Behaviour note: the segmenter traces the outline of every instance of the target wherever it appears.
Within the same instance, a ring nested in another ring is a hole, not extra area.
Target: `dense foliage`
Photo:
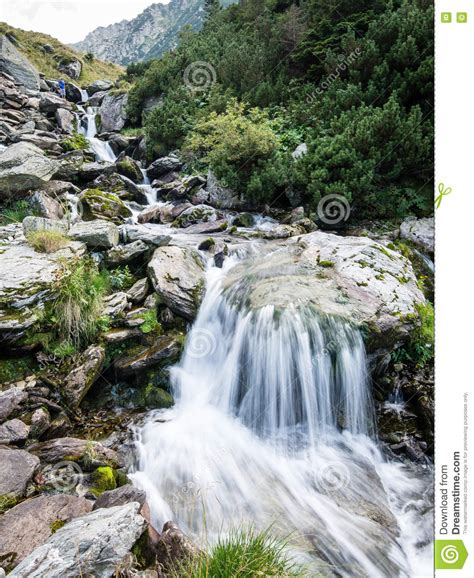
[[[209,1],[207,21],[202,31],[183,30],[178,48],[155,61],[129,67],[129,81],[137,81],[130,94],[129,111],[132,123],[144,126],[151,156],[182,147],[198,165],[210,167],[220,177],[253,200],[282,205],[302,203],[314,209],[323,195],[340,193],[348,198],[357,217],[397,217],[411,212],[421,216],[432,210],[433,144],[433,5],[426,0],[330,0],[326,1],[246,0],[221,11]],[[302,141],[308,145],[308,153],[295,161],[290,154]]]

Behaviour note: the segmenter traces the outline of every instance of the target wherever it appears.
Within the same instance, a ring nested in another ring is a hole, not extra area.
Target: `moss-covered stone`
[[[118,173],[130,179],[136,183],[140,183],[143,179],[141,172],[137,164],[131,159],[125,156],[125,158],[117,162],[116,165]]]
[[[98,496],[106,491],[113,490],[117,488],[116,478],[114,472],[113,468],[106,466],[102,467],[99,467],[93,472],[92,477],[93,486],[90,491],[95,495]]]
[[[84,217],[86,220],[103,219],[111,221],[117,224],[123,223],[126,219],[132,215],[131,211],[119,197],[112,193],[103,191],[99,189],[87,189],[82,193],[80,197],[84,210]]]

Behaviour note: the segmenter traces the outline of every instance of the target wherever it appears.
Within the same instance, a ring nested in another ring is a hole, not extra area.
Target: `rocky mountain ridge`
[[[84,40],[72,46],[80,51],[93,53],[97,58],[125,65],[138,61],[147,60],[159,56],[177,45],[179,33],[185,26],[190,26],[194,29],[199,29],[202,25],[204,17],[204,0],[172,0],[168,4],[154,3],[132,20],[124,20],[106,27],[100,27],[88,34]],[[231,4],[236,0],[225,0],[220,3],[224,6]]]

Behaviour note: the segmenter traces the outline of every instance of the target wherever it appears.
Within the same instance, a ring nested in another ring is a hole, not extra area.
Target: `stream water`
[[[432,576],[432,548],[431,472],[425,467],[386,461],[377,442],[364,342],[358,330],[347,321],[320,316],[316,311],[292,306],[279,310],[270,305],[254,311],[246,309],[245,299],[233,299],[242,284],[230,289],[222,282],[244,253],[227,259],[222,270],[208,263],[206,294],[179,364],[171,369],[171,383],[176,402],[172,409],[151,413],[144,426],[137,431],[137,466],[131,477],[136,485],[146,491],[156,528],[171,519],[204,546],[234,527],[252,525],[289,538],[294,557],[306,567],[308,576],[406,577],[419,578]],[[99,160],[112,161],[116,158],[109,144],[97,138],[96,110],[90,107],[83,113],[86,118],[85,134]],[[149,204],[158,203],[145,171],[143,186]],[[183,234],[172,237],[177,244]]]

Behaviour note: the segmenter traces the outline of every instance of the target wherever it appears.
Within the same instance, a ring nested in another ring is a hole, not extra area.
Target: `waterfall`
[[[85,129],[80,123],[80,132],[86,137],[90,144],[92,149],[94,152],[98,161],[114,162],[116,161],[116,157],[109,143],[101,140],[97,138],[97,134],[96,117],[99,109],[96,107],[87,107],[85,115],[86,121],[86,125]]]
[[[248,310],[223,286],[223,280],[236,261],[230,257],[222,270],[210,266],[206,294],[180,363],[170,371],[176,404],[172,409],[152,414],[137,434],[138,465],[132,476],[135,484],[146,491],[157,529],[170,519],[205,545],[226,530],[247,523],[290,537],[295,557],[306,564],[311,575],[388,577],[416,575],[421,569],[428,577],[431,563],[429,547],[417,548],[417,542],[430,541],[431,517],[423,517],[425,480],[406,466],[385,462],[374,438],[373,414],[364,345],[357,328],[345,320],[321,316],[313,309],[295,307],[281,310],[268,306],[255,311]]]

